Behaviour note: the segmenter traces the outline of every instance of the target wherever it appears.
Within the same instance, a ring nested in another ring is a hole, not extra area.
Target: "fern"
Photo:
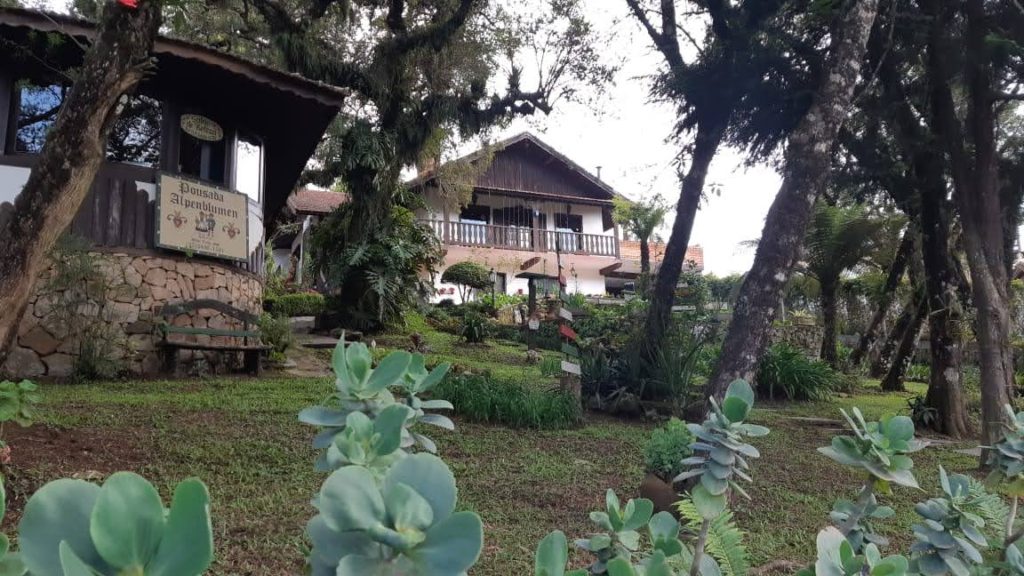
[[[744,533],[734,524],[732,513],[728,510],[710,523],[705,546],[705,552],[716,560],[720,567],[722,576],[745,576],[750,568],[749,560],[746,549],[742,542]],[[689,531],[695,533],[693,527],[702,525],[703,519],[690,499],[684,499],[677,503],[677,508]]]
[[[1009,514],[1009,508],[999,495],[988,492],[983,483],[971,477],[968,492],[961,505],[963,511],[977,515],[985,521],[985,532],[998,540],[1003,534]]]

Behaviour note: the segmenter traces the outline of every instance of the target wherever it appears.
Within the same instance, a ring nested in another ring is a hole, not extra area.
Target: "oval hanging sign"
[[[187,134],[197,139],[212,142],[217,142],[223,139],[224,135],[222,127],[214,121],[204,116],[193,114],[182,114],[180,121],[181,129]]]

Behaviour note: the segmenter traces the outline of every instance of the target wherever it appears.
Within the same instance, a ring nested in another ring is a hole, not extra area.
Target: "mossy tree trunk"
[[[63,104],[28,180],[15,202],[12,214],[0,224],[0,237],[5,238],[5,248],[0,254],[0,365],[5,360],[13,342],[37,278],[46,266],[47,254],[73,219],[88,192],[103,161],[108,134],[118,113],[118,102],[124,94],[134,89],[150,66],[150,52],[160,24],[160,1],[143,0],[137,9],[131,9],[114,2],[107,2],[92,45],[86,52],[82,66],[75,75],[76,79]]]
[[[901,280],[906,270],[908,260],[913,248],[913,238],[909,228],[904,233],[901,241],[887,275],[886,281],[879,299],[878,305],[867,328],[859,340],[857,346],[851,354],[850,361],[851,368],[858,368],[876,342],[884,320],[891,308]]]
[[[769,211],[753,264],[743,283],[736,305],[736,310],[726,336],[719,361],[708,383],[708,394],[721,397],[732,380],[739,378],[752,380],[767,340],[779,301],[799,254],[815,201],[828,183],[833,145],[848,113],[854,88],[858,81],[866,45],[878,8],[878,0],[860,0],[853,3],[842,16],[836,30],[829,63],[809,109],[788,139],[782,185]]]

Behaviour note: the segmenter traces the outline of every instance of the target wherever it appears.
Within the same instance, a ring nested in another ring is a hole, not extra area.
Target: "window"
[[[507,275],[504,273],[495,273],[493,278],[494,284],[494,292],[497,294],[505,294],[507,289]]]
[[[459,218],[461,222],[484,223],[490,223],[491,210],[488,206],[470,205],[463,208]]]
[[[491,215],[491,210],[488,206],[470,205],[462,209],[459,219],[459,224],[456,229],[452,239],[459,242],[477,245],[485,245],[488,241],[487,225],[490,221]]]
[[[66,95],[68,88],[59,84],[43,85],[38,85],[28,81],[20,81],[17,86],[18,101],[17,108],[15,147],[15,152],[26,153],[40,153],[49,130],[54,121]]]
[[[178,173],[217,184],[225,184],[225,163],[226,145],[223,129],[216,123],[209,119],[193,114],[182,114],[180,121],[181,128],[178,163]]]
[[[555,228],[560,251],[574,252],[579,250],[580,241],[577,235],[582,233],[582,216],[578,215],[559,213],[555,213]]]
[[[264,169],[263,144],[257,139],[241,135],[236,139],[234,170],[234,186],[237,191],[245,194],[256,202],[260,204],[263,189]]]
[[[147,96],[138,95],[128,98],[125,102],[120,115],[112,128],[108,143],[106,156],[109,161],[159,167],[160,157],[162,112],[160,102]]]

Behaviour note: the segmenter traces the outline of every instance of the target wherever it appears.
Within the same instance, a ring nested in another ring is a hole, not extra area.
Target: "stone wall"
[[[112,360],[126,372],[135,375],[151,375],[159,372],[161,364],[159,323],[165,320],[158,314],[164,304],[201,299],[214,299],[255,314],[262,310],[262,283],[253,275],[233,267],[168,255],[152,256],[90,252],[89,260],[100,274],[105,299],[85,298],[78,288],[54,289],[49,280],[54,274],[53,266],[42,275],[21,323],[16,344],[0,372],[10,377],[27,378],[44,377],[63,378],[72,374],[82,339],[98,332],[109,338]],[[212,310],[203,310],[192,316],[183,315],[169,320],[175,325],[226,329],[241,328],[237,321]],[[173,337],[209,344],[211,336],[177,335]],[[182,361],[187,362],[194,356],[188,351],[180,351]],[[88,326],[91,331],[83,337],[81,326]],[[227,337],[214,337],[221,343],[229,343]],[[211,355],[209,359],[216,362],[218,358]]]
[[[803,352],[810,357],[817,358],[820,352],[823,336],[823,327],[813,324],[783,323],[776,322],[772,327],[769,342],[773,344],[785,343]]]

